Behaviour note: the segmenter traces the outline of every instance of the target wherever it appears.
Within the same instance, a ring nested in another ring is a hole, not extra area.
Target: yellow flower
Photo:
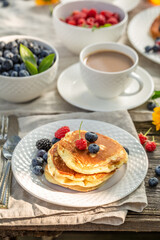
[[[160,107],[156,107],[155,106],[154,111],[152,115],[152,118],[153,122],[152,122],[156,127],[156,131],[160,130]]]
[[[59,2],[59,0],[35,0],[36,4],[39,5],[44,5],[55,4]]]

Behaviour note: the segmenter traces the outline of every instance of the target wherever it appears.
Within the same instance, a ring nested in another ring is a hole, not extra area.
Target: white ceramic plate
[[[140,3],[140,0],[133,0],[135,1],[127,0],[100,0],[106,2],[113,3],[118,6],[120,7],[127,12],[131,11],[132,10]],[[64,2],[75,1],[77,0],[61,0],[61,2]],[[95,0],[91,0],[93,1]]]
[[[160,6],[156,6],[158,7],[153,7],[143,11],[136,15],[130,22],[128,26],[128,37],[133,46],[135,47],[137,51],[138,51],[147,58],[155,62],[160,64],[160,54],[158,53],[145,53],[144,48],[148,45],[152,46],[154,45],[154,41],[149,32],[150,27],[155,18],[160,14]]]
[[[22,187],[31,194],[38,198],[50,203],[73,207],[86,207],[97,206],[113,202],[125,197],[136,189],[141,183],[145,177],[148,167],[148,163],[147,156],[143,148],[135,138],[127,132],[113,125],[103,122],[83,119],[83,129],[90,131],[95,131],[113,138],[129,149],[130,153],[127,165],[121,167],[103,186],[96,190],[87,193],[83,193],[67,189],[47,182],[44,177],[38,177],[32,173],[30,167],[32,158],[35,156],[36,152],[35,144],[37,140],[45,137],[52,139],[55,131],[60,127],[65,125],[69,126],[71,130],[77,130],[82,119],[75,119],[71,120],[67,120],[50,123],[42,126],[34,130],[24,137],[17,146],[14,152],[12,160],[12,168],[15,178]]]
[[[149,99],[152,94],[154,90],[154,84],[151,76],[143,69],[139,67],[137,68],[136,72],[141,78],[144,84],[143,89],[138,93],[134,95],[130,96],[120,96],[116,98],[112,99],[101,99],[95,96],[89,92],[87,88],[83,82],[80,72],[80,67],[79,62],[69,67],[62,72],[57,82],[57,87],[60,94],[66,101],[73,105],[86,110],[97,111],[104,111],[106,112],[111,111],[131,109],[143,104]],[[138,87],[136,80],[134,80],[127,90],[127,92],[135,92]]]

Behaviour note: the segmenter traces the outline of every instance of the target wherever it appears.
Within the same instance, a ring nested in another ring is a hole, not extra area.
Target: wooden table
[[[10,237],[27,235],[42,236],[54,236],[58,235],[63,231],[92,231],[100,231],[113,232],[117,231],[122,232],[160,232],[160,183],[157,187],[153,188],[148,186],[148,179],[156,174],[154,172],[156,166],[160,164],[160,146],[157,146],[157,150],[152,153],[148,153],[149,163],[149,169],[147,175],[145,179],[146,190],[148,199],[148,205],[142,213],[129,212],[127,216],[126,220],[124,224],[119,226],[113,226],[98,224],[93,224],[89,223],[81,225],[71,226],[56,226],[52,227],[46,226],[34,226],[26,227],[28,226],[10,227],[0,227],[0,236],[12,236]],[[154,135],[156,143],[160,143],[160,133],[155,131],[155,127],[153,126],[151,122],[135,122],[135,127],[136,125],[137,132],[141,132],[145,133],[150,127],[153,127],[149,135],[148,134],[150,141]]]

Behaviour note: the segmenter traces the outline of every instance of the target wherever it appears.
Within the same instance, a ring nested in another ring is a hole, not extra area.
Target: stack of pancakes
[[[128,161],[128,155],[123,147],[116,141],[108,137],[98,133],[97,132],[98,138],[95,143],[99,146],[100,150],[95,154],[88,151],[88,147],[84,150],[80,150],[76,147],[75,142],[79,137],[79,131],[76,131],[67,133],[59,142],[54,144],[48,153],[48,163],[45,168],[45,176],[48,181],[55,184],[61,185],[61,186],[79,191],[84,191],[84,192],[96,189],[98,187],[105,181],[109,179],[115,172],[119,168]],[[81,130],[81,137],[85,138],[86,131]],[[92,143],[88,143],[88,145]]]

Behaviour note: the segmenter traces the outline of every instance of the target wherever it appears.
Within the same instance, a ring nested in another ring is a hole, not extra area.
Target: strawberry
[[[55,137],[59,139],[63,138],[64,136],[65,138],[65,134],[68,132],[70,132],[70,128],[68,126],[64,126],[60,128],[55,132]]]
[[[155,151],[157,145],[155,141],[154,142],[154,138],[153,137],[153,141],[147,141],[145,145],[145,147],[146,151],[151,152]]]
[[[87,143],[86,139],[81,138],[81,136],[80,132],[83,121],[81,121],[79,129],[79,140],[78,138],[75,142],[76,146],[79,150],[85,150],[87,147]]]
[[[147,134],[150,132],[151,128],[143,135],[144,134],[140,133],[138,134],[141,145],[142,144],[143,146],[148,139]]]

